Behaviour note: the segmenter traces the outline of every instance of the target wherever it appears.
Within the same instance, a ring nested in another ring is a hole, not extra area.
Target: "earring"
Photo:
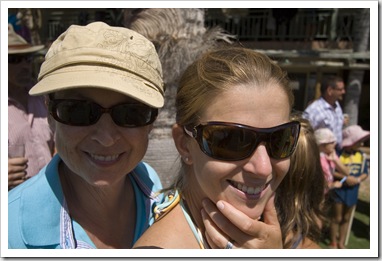
[[[185,163],[187,163],[189,160],[189,158],[187,157],[184,158]]]

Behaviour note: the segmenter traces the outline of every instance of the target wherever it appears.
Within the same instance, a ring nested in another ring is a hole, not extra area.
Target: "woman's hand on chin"
[[[252,219],[228,203],[222,200],[218,201],[216,205],[208,199],[204,199],[203,202],[202,217],[206,231],[205,232],[205,236],[211,248],[226,248],[229,241],[233,244],[232,248],[253,249],[274,249],[283,248],[281,230],[274,203],[274,196],[272,196],[265,206],[262,216],[263,221]]]

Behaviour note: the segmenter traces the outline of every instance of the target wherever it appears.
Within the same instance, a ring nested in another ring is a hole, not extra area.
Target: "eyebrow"
[[[86,100],[91,101],[97,103],[93,98],[83,94],[83,93],[79,91],[79,89],[86,88],[96,88],[91,86],[90,86],[88,87],[82,87],[70,89],[59,91],[59,93],[64,96],[62,97],[55,97],[52,95],[57,94],[57,92],[49,94],[49,98],[52,99],[73,99]],[[144,104],[144,103],[129,96],[120,94],[124,96],[126,100],[119,102],[119,104],[123,103],[136,104]]]

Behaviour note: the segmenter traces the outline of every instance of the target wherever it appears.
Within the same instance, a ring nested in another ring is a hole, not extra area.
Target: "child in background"
[[[338,248],[345,248],[344,244],[347,231],[349,226],[352,213],[356,206],[358,198],[359,184],[368,177],[369,169],[369,163],[367,155],[359,149],[365,140],[369,139],[371,132],[363,130],[359,125],[353,125],[345,128],[343,131],[343,151],[340,157],[341,162],[350,169],[350,175],[341,188],[335,189],[333,190],[334,210],[334,216],[331,223],[332,239],[332,244]],[[339,233],[339,239],[337,244],[335,241],[338,231]]]
[[[331,130],[327,128],[321,128],[314,131],[315,136],[320,152],[320,158],[321,164],[327,183],[325,190],[325,202],[324,207],[325,211],[329,217],[330,223],[324,226],[325,231],[328,227],[330,236],[331,243],[329,244],[329,248],[337,248],[336,241],[336,235],[333,234],[332,227],[333,229],[332,223],[334,208],[334,196],[333,189],[342,187],[342,183],[346,180],[349,174],[349,170],[341,162],[337,154],[335,149],[336,143],[336,138]]]
[[[336,143],[336,138],[331,130],[327,128],[321,128],[314,131],[316,141],[319,147],[321,164],[325,177],[327,181],[327,186],[325,191],[326,195],[331,189],[336,188],[341,188],[343,180],[342,181],[334,179],[336,170],[340,172],[341,179],[347,176],[349,172],[347,168],[341,163],[339,158],[336,153],[335,149]]]

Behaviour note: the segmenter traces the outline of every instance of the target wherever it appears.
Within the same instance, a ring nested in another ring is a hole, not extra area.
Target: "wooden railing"
[[[301,41],[322,40],[341,40],[352,41],[354,15],[357,9],[298,9],[297,12],[291,19],[277,22],[276,18],[272,14],[272,9],[263,9],[261,10],[254,10],[245,16],[225,16],[207,15],[205,21],[207,27],[219,26],[229,33],[234,35],[241,40],[253,40],[257,41],[274,40]]]
[[[352,41],[354,19],[354,15],[357,9],[294,9],[297,11],[291,19],[281,20],[279,16],[274,17],[272,13],[274,9],[247,9],[250,11],[245,15],[225,15],[216,11],[221,9],[206,9],[205,25],[208,27],[219,26],[229,33],[235,35],[239,40],[260,41],[272,40],[279,41],[301,41],[324,40],[341,40]],[[109,14],[110,10],[105,10],[89,9],[85,11],[78,9],[74,9],[69,11],[56,9],[55,11],[51,11],[47,20],[48,27],[47,36],[49,40],[56,39],[71,23],[84,24],[96,20],[100,20],[100,15],[102,15],[102,21],[114,23],[112,19],[115,15]]]

